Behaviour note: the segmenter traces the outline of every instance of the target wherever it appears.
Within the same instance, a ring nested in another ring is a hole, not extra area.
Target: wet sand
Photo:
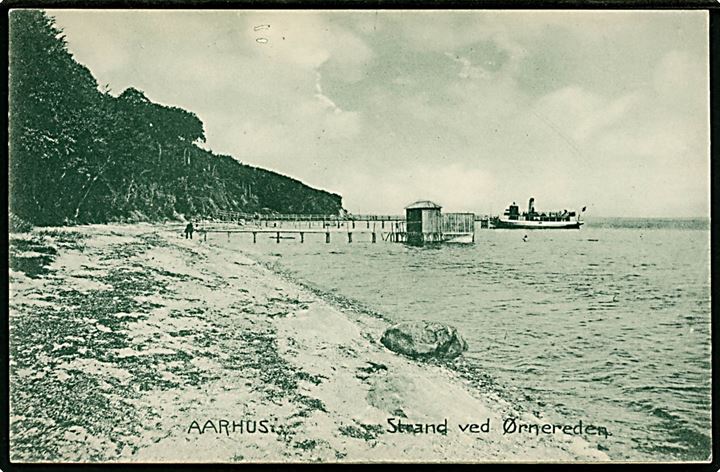
[[[128,462],[369,462],[595,461],[608,459],[604,452],[577,436],[555,435],[502,434],[502,421],[513,416],[520,422],[543,424],[542,419],[518,410],[489,390],[483,390],[442,365],[415,361],[390,352],[378,342],[387,322],[322,297],[255,262],[251,256],[196,239],[188,241],[166,227],[146,225],[95,225],[11,235],[10,305],[11,459],[15,461]],[[388,417],[408,423],[440,423],[447,419],[448,433],[389,433]],[[490,433],[460,432],[458,424],[481,423],[491,419]]]

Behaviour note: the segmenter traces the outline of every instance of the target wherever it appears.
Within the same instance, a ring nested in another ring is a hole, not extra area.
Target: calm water
[[[592,223],[578,231],[530,231],[528,243],[521,240],[525,232],[509,230],[476,230],[476,245],[447,245],[433,249],[387,243],[369,244],[370,235],[355,235],[352,245],[340,234],[329,244],[324,244],[324,235],[305,235],[305,245],[296,240],[282,240],[280,244],[263,235],[254,246],[250,235],[235,235],[231,241],[215,236],[215,242],[252,250],[276,262],[283,269],[314,286],[361,302],[393,321],[424,319],[445,322],[457,326],[471,346],[467,356],[478,370],[491,375],[500,387],[521,393],[516,400],[545,413],[547,418],[605,424],[613,434],[608,453],[613,459],[707,459],[710,446],[710,333],[709,230],[692,224],[621,222],[606,221]]]

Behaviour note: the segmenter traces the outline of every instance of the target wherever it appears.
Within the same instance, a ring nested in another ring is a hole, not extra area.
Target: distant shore
[[[543,419],[515,411],[510,403],[477,388],[443,366],[413,361],[388,351],[378,341],[387,321],[301,286],[243,254],[197,240],[182,239],[165,225],[132,225],[100,225],[45,229],[11,237],[10,306],[11,459],[20,462],[68,461],[73,462],[382,462],[445,461],[452,462],[609,460],[606,454],[576,434],[503,433],[503,422],[543,425]],[[399,423],[422,425],[416,433],[393,431]],[[489,422],[489,433],[478,430]]]

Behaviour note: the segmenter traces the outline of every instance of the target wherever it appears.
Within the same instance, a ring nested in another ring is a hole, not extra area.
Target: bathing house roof
[[[431,201],[427,200],[420,200],[422,201],[417,201],[405,207],[406,211],[408,209],[441,209],[441,206]]]

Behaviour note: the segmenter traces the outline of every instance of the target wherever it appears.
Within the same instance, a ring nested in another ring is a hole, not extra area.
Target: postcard
[[[15,9],[9,11],[9,460],[13,463],[282,463],[711,462],[709,12],[702,10],[129,10]]]

